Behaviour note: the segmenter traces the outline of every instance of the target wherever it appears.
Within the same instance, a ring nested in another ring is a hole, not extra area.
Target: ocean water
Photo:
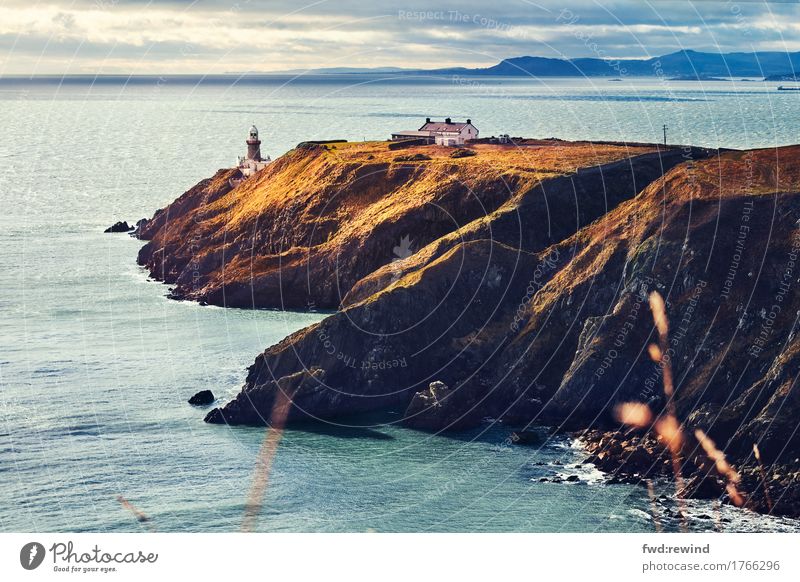
[[[765,147],[800,142],[799,93],[777,92],[773,85],[756,82],[661,83],[653,80],[526,80],[504,79],[388,81],[374,76],[352,76],[293,80],[287,76],[253,83],[194,83],[161,78],[139,83],[44,83],[0,78],[0,531],[237,531],[265,429],[204,425],[204,412],[185,403],[193,393],[208,387],[223,401],[236,393],[255,354],[292,331],[319,320],[322,314],[220,309],[166,299],[167,286],[151,281],[134,262],[141,243],[127,236],[101,234],[115,220],[145,217],[243,152],[246,129],[254,122],[262,132],[262,152],[276,157],[300,141],[312,139],[385,139],[393,130],[416,128],[425,117],[470,117],[484,134],[657,142],[666,123],[669,141],[721,147]],[[388,416],[359,420],[360,426],[300,427],[286,432],[279,448],[257,529],[270,531],[653,531],[647,493],[639,487],[606,484],[601,473],[584,464],[580,446],[561,438],[540,447],[508,446],[506,430],[490,423],[468,434],[433,436],[403,429]],[[692,502],[692,529],[713,528],[709,516],[719,517],[724,529],[739,531],[798,530],[797,522],[723,508],[720,514],[706,502]],[[539,478],[575,474],[581,479],[577,484],[540,483]],[[122,496],[151,519],[140,523],[117,499]]]

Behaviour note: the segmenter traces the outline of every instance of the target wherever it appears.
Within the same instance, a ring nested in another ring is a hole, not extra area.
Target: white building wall
[[[436,145],[450,146],[463,145],[465,142],[463,135],[457,132],[449,132],[447,133],[437,133],[435,139]]]

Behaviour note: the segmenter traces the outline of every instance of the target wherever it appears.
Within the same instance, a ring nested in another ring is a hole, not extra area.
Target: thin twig
[[[760,451],[758,445],[754,443],[753,448],[754,455],[758,463],[759,467],[760,477],[765,496],[766,504],[767,502],[768,511],[771,515],[773,508],[773,503],[769,491],[766,479],[765,470],[761,458]]]
[[[117,500],[122,506],[132,514],[139,523],[143,523],[148,530],[152,532],[156,531],[151,519],[121,495],[117,495]]]
[[[241,528],[242,532],[252,532],[262,509],[264,496],[268,485],[271,468],[279,444],[282,438],[286,421],[292,402],[291,398],[283,389],[279,389],[270,418],[270,425],[260,449],[251,487],[245,509],[245,514]]]

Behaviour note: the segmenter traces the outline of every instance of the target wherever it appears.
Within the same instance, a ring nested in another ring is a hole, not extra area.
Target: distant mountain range
[[[492,67],[481,69],[470,69],[468,74],[513,76],[524,75],[547,76],[660,76],[689,78],[722,77],[765,77],[792,74],[800,68],[800,52],[707,53],[690,50],[684,50],[648,59],[615,60],[592,58],[583,58],[571,60],[526,56],[507,59]]]
[[[712,53],[689,50],[683,50],[665,55],[646,59],[612,59],[590,58],[565,59],[529,56],[523,56],[506,59],[489,68],[466,68],[462,67],[422,70],[389,68],[383,69],[352,68],[340,69],[318,69],[307,72],[320,74],[343,73],[372,73],[381,72],[391,74],[427,74],[438,75],[447,74],[471,76],[531,76],[544,77],[567,76],[611,77],[640,76],[654,76],[685,79],[708,79],[712,77],[765,77],[769,80],[794,78],[796,71],[800,71],[800,52],[760,52]]]

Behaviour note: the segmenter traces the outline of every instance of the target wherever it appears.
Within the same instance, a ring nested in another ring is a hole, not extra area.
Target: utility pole
[[[666,124],[664,124],[663,127],[663,132],[664,146],[668,145],[667,144],[667,130],[668,128]]]

